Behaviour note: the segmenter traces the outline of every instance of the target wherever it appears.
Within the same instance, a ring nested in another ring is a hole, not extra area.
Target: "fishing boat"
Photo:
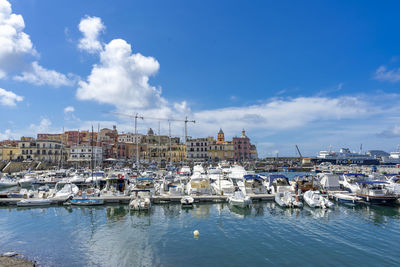
[[[352,195],[345,194],[339,193],[337,193],[333,195],[333,199],[338,202],[341,203],[351,205],[355,205],[359,204],[362,200],[362,198]]]
[[[322,196],[319,191],[316,191],[310,190],[304,193],[304,200],[310,207],[315,208],[333,208],[334,204],[325,197]]]
[[[300,192],[305,192],[311,190],[316,190],[318,189],[318,185],[317,187],[316,182],[314,182],[315,178],[313,175],[298,175],[296,176],[295,176],[293,184],[297,187]]]
[[[228,197],[228,201],[230,205],[234,206],[243,207],[248,207],[251,203],[251,198],[243,193],[242,190],[236,190],[232,196]]]
[[[387,189],[384,187],[389,183],[382,181],[366,181],[362,180],[357,182],[360,186],[360,189],[356,195],[361,198],[366,202],[370,204],[383,205],[391,205],[395,203],[397,199],[396,195],[392,193]]]
[[[24,199],[18,202],[17,201],[17,206],[21,207],[36,206],[47,206],[51,204],[51,201],[48,199]]]
[[[191,208],[193,207],[194,199],[193,197],[189,196],[185,196],[180,200],[182,208]]]
[[[279,192],[275,194],[275,201],[279,206],[284,207],[302,208],[303,207],[303,203],[295,199],[297,198],[290,192]]]

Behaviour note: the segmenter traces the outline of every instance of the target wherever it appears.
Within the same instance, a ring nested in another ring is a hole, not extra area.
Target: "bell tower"
[[[217,143],[224,143],[225,141],[224,137],[224,133],[221,128],[220,131],[218,133],[217,139]]]

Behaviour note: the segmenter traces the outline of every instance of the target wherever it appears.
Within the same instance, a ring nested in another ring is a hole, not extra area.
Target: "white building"
[[[208,150],[209,144],[210,144],[214,141],[214,137],[209,137],[205,138],[201,138],[191,139],[187,140],[187,147],[186,145],[187,153],[187,160],[190,161],[207,161],[208,159]]]
[[[90,162],[92,158],[92,154],[93,155],[93,159],[96,166],[102,162],[102,148],[97,146],[87,146],[81,145],[83,146],[72,146],[70,149],[70,154],[69,161],[72,162]],[[92,149],[93,147],[93,151],[92,153]]]
[[[143,135],[141,134],[136,134],[136,135],[132,133],[128,133],[124,134],[119,134],[117,140],[121,143],[140,143]]]

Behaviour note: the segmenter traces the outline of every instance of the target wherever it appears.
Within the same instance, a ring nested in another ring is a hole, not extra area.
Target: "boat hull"
[[[51,204],[51,201],[47,200],[23,200],[19,202],[17,202],[17,206],[22,207],[40,206],[47,206]]]
[[[70,200],[71,205],[84,206],[88,206],[103,205],[104,203],[104,199],[74,199]]]
[[[393,196],[371,196],[367,195],[357,194],[357,196],[367,203],[375,205],[393,205],[396,203],[397,197]]]

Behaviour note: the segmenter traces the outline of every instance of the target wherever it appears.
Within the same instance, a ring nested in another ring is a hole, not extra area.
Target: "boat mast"
[[[92,182],[93,180],[93,171],[94,167],[93,164],[94,166],[93,155],[94,155],[93,150],[93,124],[92,126],[91,141],[91,172]]]

